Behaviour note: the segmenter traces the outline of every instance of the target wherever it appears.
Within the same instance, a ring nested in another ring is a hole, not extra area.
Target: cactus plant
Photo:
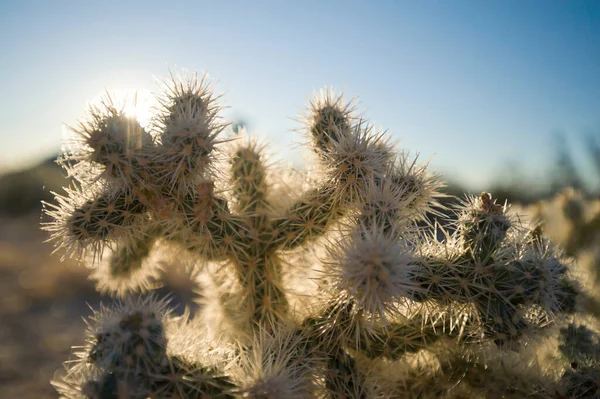
[[[329,397],[338,398],[472,396],[556,397],[560,383],[573,384],[576,378],[558,377],[516,357],[542,341],[541,331],[550,335],[553,323],[577,312],[579,289],[559,251],[487,193],[469,197],[457,205],[450,220],[432,223],[430,215],[441,215],[441,180],[399,149],[355,111],[355,104],[330,90],[322,90],[309,105],[304,129],[317,169],[310,177],[278,170],[268,163],[263,145],[227,133],[228,124],[221,116],[222,107],[206,76],[172,76],[165,84],[153,124],[144,128],[109,99],[90,110],[87,120],[74,127],[61,162],[75,182],[65,196],[57,195],[55,204],[45,204],[52,220],[44,225],[59,250],[91,263],[99,289],[119,298],[115,306],[102,306],[88,321],[87,343],[66,366],[65,374],[52,383],[65,398],[283,398]],[[191,258],[207,279],[198,287],[204,298],[199,312],[175,317],[167,302],[150,293],[158,276],[154,254],[161,248],[175,249],[178,258]],[[522,372],[501,365],[512,361]]]

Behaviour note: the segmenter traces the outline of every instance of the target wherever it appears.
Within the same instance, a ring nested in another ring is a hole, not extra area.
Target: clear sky
[[[168,67],[205,71],[218,80],[217,91],[226,92],[227,117],[246,120],[251,130],[272,143],[271,150],[281,159],[299,160],[300,151],[292,148],[299,140],[296,120],[314,90],[328,84],[360,99],[360,110],[379,127],[386,127],[402,147],[421,154],[423,161],[433,157],[432,167],[457,178],[476,188],[504,173],[509,163],[533,175],[543,170],[552,154],[551,137],[559,129],[571,136],[574,148],[583,130],[600,128],[600,1],[505,0],[491,1],[285,1],[192,1],[188,2],[52,0],[39,1],[7,0],[0,2],[0,169],[12,168],[35,161],[59,149],[64,124],[73,124],[84,115],[86,105],[106,89],[155,91],[154,76],[166,77]]]

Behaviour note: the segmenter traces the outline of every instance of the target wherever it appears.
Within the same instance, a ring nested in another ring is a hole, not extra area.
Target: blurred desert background
[[[0,219],[0,285],[2,292],[0,303],[0,397],[26,398],[41,397],[56,397],[48,382],[61,363],[59,359],[68,357],[71,344],[76,341],[84,325],[81,315],[88,313],[86,302],[96,306],[100,298],[95,292],[93,285],[88,282],[85,268],[77,267],[74,261],[60,262],[60,256],[51,256],[52,246],[42,243],[47,237],[40,229],[41,199],[51,199],[50,190],[60,190],[65,181],[59,167],[50,159],[32,168],[2,176],[0,186],[1,214]]]

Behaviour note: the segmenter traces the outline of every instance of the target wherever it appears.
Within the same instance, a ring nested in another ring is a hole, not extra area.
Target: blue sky
[[[299,161],[302,153],[296,146],[299,141],[296,118],[314,91],[327,84],[345,92],[348,97],[360,96],[360,109],[377,127],[386,128],[401,147],[420,153],[423,160],[432,159],[432,167],[471,187],[480,188],[515,168],[539,179],[552,157],[551,139],[556,131],[564,131],[581,153],[579,137],[586,128],[600,130],[600,2],[534,0],[474,1],[213,1],[167,2],[139,1],[12,1],[0,3],[0,169],[14,168],[32,162],[59,149],[64,124],[73,124],[84,115],[86,105],[105,90],[136,89],[155,92],[154,78],[168,75],[167,67],[206,71],[217,80],[217,91],[224,92],[228,118],[247,120],[250,130],[271,143],[271,150],[281,159]]]

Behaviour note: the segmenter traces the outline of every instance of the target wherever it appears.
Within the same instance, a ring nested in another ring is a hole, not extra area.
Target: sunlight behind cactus
[[[86,346],[76,353],[77,360],[66,364],[67,374],[53,383],[66,398],[203,398],[207,397],[296,398],[354,398],[458,395],[451,386],[475,393],[489,382],[489,395],[497,394],[502,383],[512,398],[532,394],[517,373],[502,372],[492,360],[537,344],[554,321],[578,312],[578,289],[560,252],[512,215],[487,192],[459,203],[451,220],[430,221],[441,215],[439,178],[391,143],[387,135],[356,114],[354,104],[331,90],[324,90],[310,103],[305,128],[317,172],[302,178],[303,190],[284,190],[287,173],[274,167],[261,143],[225,133],[229,125],[221,116],[222,106],[206,75],[173,76],[161,85],[160,106],[151,124],[145,128],[108,100],[90,110],[88,119],[75,128],[61,163],[75,180],[73,187],[45,209],[52,221],[44,225],[58,249],[90,262],[99,289],[121,298],[115,307],[102,307],[90,320]],[[203,295],[200,312],[175,318],[164,301],[146,293],[160,276],[152,255],[163,247],[192,259],[207,281],[197,289]],[[573,384],[574,379],[540,371],[535,393],[552,393],[560,383]],[[489,370],[478,374],[479,381],[468,370]]]

